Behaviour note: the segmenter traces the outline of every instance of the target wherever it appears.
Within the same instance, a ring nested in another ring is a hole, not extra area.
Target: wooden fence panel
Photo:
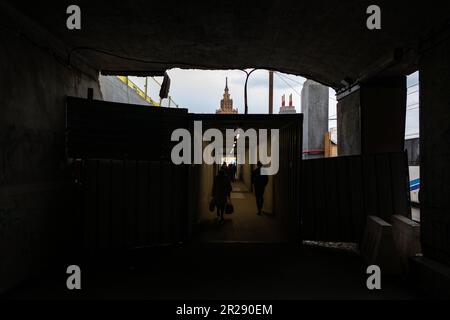
[[[184,205],[187,200],[186,189],[183,184],[187,176],[187,167],[174,165],[167,162],[143,161],[105,160],[94,160],[83,160],[83,178],[85,213],[84,221],[85,247],[94,250],[121,249],[179,242],[184,240],[185,235],[184,224],[187,220],[187,211]]]

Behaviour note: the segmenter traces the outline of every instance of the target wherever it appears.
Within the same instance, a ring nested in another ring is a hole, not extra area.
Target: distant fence
[[[160,106],[159,102],[157,102],[150,97],[133,82],[127,77],[125,76],[118,76],[116,77],[134,91],[145,100],[153,106]]]
[[[363,232],[367,215],[375,215],[389,222],[392,215],[397,214],[411,216],[409,202],[407,157],[405,153],[386,153],[382,154],[315,159],[302,161],[302,195],[301,199],[302,217],[302,239],[309,240],[351,242],[359,242]]]

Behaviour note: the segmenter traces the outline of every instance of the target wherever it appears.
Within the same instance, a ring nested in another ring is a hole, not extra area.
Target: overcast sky
[[[228,86],[234,106],[240,113],[244,113],[244,87],[246,75],[243,71],[237,70],[189,70],[173,69],[168,71],[171,80],[170,95],[174,101],[179,107],[186,108],[193,113],[214,113],[219,107],[220,101],[223,97],[226,76],[228,79]],[[250,76],[248,83],[248,99],[249,113],[268,113],[268,90],[269,72],[266,70],[256,70]],[[278,113],[281,103],[281,96],[286,93],[286,104],[288,101],[289,94],[292,94],[294,107],[295,106],[298,113],[300,110],[300,96],[303,84],[306,79],[302,77],[275,72],[274,77],[274,112]],[[330,118],[335,118],[336,112],[336,103],[334,90],[330,89],[329,106],[329,112]],[[149,80],[149,95],[155,99],[159,96],[159,87],[153,80]],[[130,79],[141,87],[144,83],[144,78],[130,77]],[[336,126],[336,120],[330,120],[330,126]],[[167,107],[167,101],[163,101],[163,105]],[[161,83],[162,78],[156,78]]]
[[[407,77],[407,108],[406,117],[405,138],[415,138],[419,136],[419,85],[418,87],[419,79],[419,74],[420,73],[416,72]]]
[[[225,85],[225,78],[228,77],[228,87],[235,106],[240,113],[244,113],[244,86],[246,74],[239,70],[189,70],[173,69],[168,71],[171,80],[170,95],[174,101],[179,107],[186,108],[193,113],[214,113],[219,107],[222,98]],[[248,97],[249,113],[268,113],[268,70],[256,70],[251,74],[248,84]],[[300,95],[305,78],[276,72],[274,76],[274,112],[278,113],[281,102],[281,96],[286,93],[286,101],[288,101],[288,96],[292,93],[294,105],[298,113],[300,109]],[[407,77],[408,94],[407,99],[408,109],[406,119],[406,137],[417,136],[419,131],[418,86],[418,72]],[[336,105],[335,92],[330,87],[329,94],[329,128],[336,127]],[[148,93],[154,100],[159,100],[159,85],[150,77],[148,83]],[[143,89],[145,78],[131,77],[129,78]],[[162,82],[162,78],[155,77],[156,81]],[[167,106],[166,98],[162,105]]]

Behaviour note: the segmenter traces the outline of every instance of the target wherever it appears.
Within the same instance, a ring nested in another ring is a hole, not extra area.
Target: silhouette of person
[[[224,161],[220,169],[221,170],[223,170],[226,176],[229,178],[229,174],[228,167],[227,163]]]
[[[230,163],[227,168],[228,172],[231,182],[234,182],[234,168],[232,163]]]
[[[212,195],[214,199],[217,210],[217,216],[219,217],[222,222],[224,219],[223,217],[227,201],[230,201],[230,194],[232,189],[229,177],[226,174],[226,166],[222,166],[217,174],[214,179],[212,191]]]
[[[256,201],[258,212],[257,214],[260,215],[262,214],[262,211],[264,199],[264,191],[266,186],[268,182],[268,176],[266,175],[261,175],[261,171],[262,163],[258,161],[256,169],[252,171],[252,182],[254,189],[256,200]]]
[[[232,170],[233,177],[233,181],[234,183],[236,179],[237,167],[236,163],[233,163]]]

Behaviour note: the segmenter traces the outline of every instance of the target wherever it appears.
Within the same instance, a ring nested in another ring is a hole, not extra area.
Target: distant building
[[[324,136],[328,131],[329,113],[329,88],[317,82],[308,79],[304,82],[301,94],[301,110],[303,114],[303,159],[321,158],[325,155]]]
[[[296,110],[294,105],[293,107],[292,98],[292,94],[289,95],[289,104],[287,107],[285,104],[285,96],[283,93],[282,100],[282,104],[280,108],[279,114],[291,114],[296,113]]]
[[[338,155],[337,148],[337,128],[331,128],[330,131],[326,132],[325,135],[324,148],[325,146],[324,153],[324,157],[335,157]]]
[[[237,114],[238,112],[237,107],[235,110],[233,107],[233,101],[230,97],[229,91],[227,83],[227,77],[226,79],[226,83],[224,91],[223,98],[220,103],[220,108],[216,110],[216,114]]]

